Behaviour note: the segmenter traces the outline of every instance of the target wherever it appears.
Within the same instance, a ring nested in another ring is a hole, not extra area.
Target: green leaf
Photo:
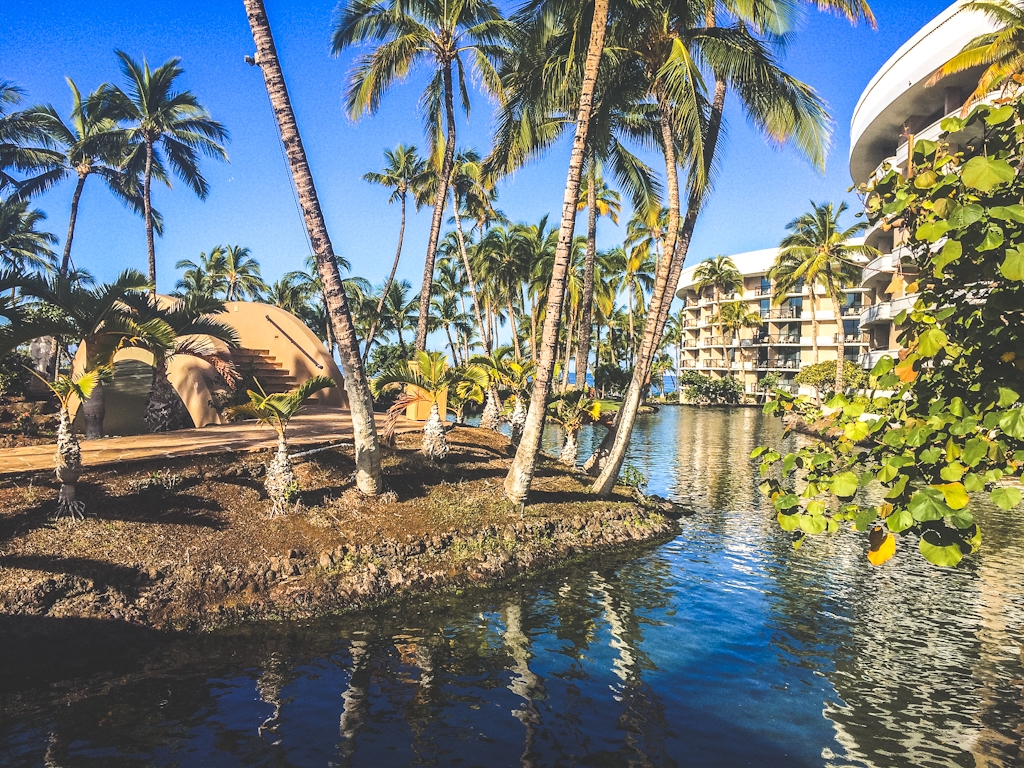
[[[845,472],[836,476],[833,480],[831,488],[831,492],[837,496],[847,498],[854,496],[858,488],[858,477],[852,472]]]
[[[799,499],[794,493],[780,494],[774,501],[775,508],[780,511],[793,508],[799,505]]]
[[[916,521],[908,510],[902,509],[889,515],[885,521],[889,530],[895,533],[900,533],[914,526]]]
[[[898,468],[892,465],[887,463],[879,469],[876,476],[879,481],[884,482],[891,482],[896,476],[898,472]]]
[[[997,185],[1011,181],[1014,177],[1014,171],[1007,161],[985,156],[974,156],[964,165],[961,172],[961,180],[966,185],[984,192],[989,192]]]
[[[955,116],[951,116],[943,119],[940,124],[940,128],[943,132],[954,133],[962,130],[964,126],[964,120]]]
[[[750,455],[751,459],[757,458],[768,450],[768,446],[759,446],[752,451]]]
[[[967,473],[962,479],[964,483],[966,490],[971,493],[975,493],[983,491],[985,486],[985,481],[982,476],[975,473]]]
[[[870,426],[867,422],[859,421],[847,423],[844,428],[844,436],[853,442],[858,442],[866,438],[870,431]]]
[[[931,544],[923,535],[919,543],[919,548],[923,556],[930,562],[938,566],[945,567],[954,567],[962,560],[962,554],[958,545],[954,544],[944,546]]]
[[[941,458],[942,452],[940,448],[936,447],[934,447],[921,451],[918,459],[923,463],[930,464],[934,464]]]
[[[895,364],[895,360],[890,356],[886,355],[881,357],[871,370],[869,375],[877,377],[885,374],[892,370]]]
[[[984,213],[984,209],[979,205],[974,203],[954,208],[949,217],[950,227],[957,229],[963,229],[980,220]]]
[[[974,518],[973,513],[966,509],[959,511],[951,517],[952,523],[958,528],[962,530],[970,528],[974,523]]]
[[[994,126],[1007,121],[1014,115],[1014,108],[1012,104],[1008,104],[997,108],[991,109],[984,119],[985,123],[990,126]]]
[[[815,515],[823,515],[826,509],[825,501],[818,499],[814,499],[807,504],[806,511],[808,514]]]
[[[964,485],[958,482],[953,482],[931,487],[937,488],[943,495],[946,504],[953,510],[960,510],[967,506],[969,502],[969,497],[965,489]]]
[[[961,480],[966,472],[966,468],[961,464],[957,462],[951,462],[940,470],[940,477],[948,482],[957,482]]]
[[[918,342],[918,349],[919,353],[927,357],[933,357],[942,349],[946,346],[947,340],[946,334],[937,328],[932,327],[923,332],[919,337]]]
[[[1004,510],[1010,510],[1017,506],[1022,500],[1022,492],[1016,488],[1010,487],[999,487],[990,492],[990,500],[997,506]]]
[[[914,186],[919,189],[928,189],[934,186],[939,178],[933,170],[925,170],[914,177]]]
[[[886,499],[896,499],[904,493],[907,484],[909,480],[909,476],[905,474],[899,475],[895,484],[885,496]]]
[[[1007,249],[1004,259],[999,268],[1000,273],[1008,280],[1019,281],[1024,281],[1024,252],[1017,249]]]
[[[915,236],[918,240],[933,243],[940,239],[950,228],[950,223],[943,220],[938,220],[921,225],[917,230]]]
[[[816,468],[826,465],[832,461],[832,455],[822,452],[815,455],[812,460],[812,465]]]
[[[862,510],[855,515],[855,526],[856,530],[861,531],[867,530],[869,526],[877,517],[877,513],[875,509],[871,508],[871,509]]]
[[[963,250],[962,245],[959,241],[950,239],[946,241],[940,253],[935,256],[933,260],[935,265],[935,274],[941,277],[942,270],[950,263],[959,259],[962,255]]]
[[[784,458],[783,463],[782,471],[784,474],[788,474],[792,472],[796,465],[797,457],[794,453],[790,453]]]
[[[803,514],[799,516],[799,525],[800,529],[807,533],[814,535],[819,534],[825,531],[827,527],[827,520],[822,514],[815,515]]]
[[[1002,408],[1006,408],[1014,404],[1020,397],[1016,391],[1007,387],[999,387],[998,389],[999,397],[997,405]]]
[[[1012,437],[1019,439],[1024,438],[1024,408],[1015,408],[1006,412],[999,420],[999,426],[1003,432]]]
[[[986,251],[993,250],[1001,245],[1004,240],[1004,235],[1002,230],[998,225],[990,224],[986,228],[984,237],[982,241],[977,247],[977,251]]]
[[[976,437],[968,440],[965,445],[961,458],[963,462],[970,467],[976,466],[982,458],[986,457],[988,450],[988,442],[980,438]]]
[[[800,528],[800,515],[796,514],[785,514],[781,512],[777,514],[777,519],[780,526],[784,531],[790,532]]]
[[[1024,223],[1024,206],[1017,204],[1009,206],[994,206],[988,210],[989,215],[993,218],[1005,221],[1011,221],[1019,223]]]
[[[914,493],[910,500],[908,507],[914,519],[920,522],[934,520],[940,520],[954,512],[945,502],[941,491],[933,488],[925,488]]]

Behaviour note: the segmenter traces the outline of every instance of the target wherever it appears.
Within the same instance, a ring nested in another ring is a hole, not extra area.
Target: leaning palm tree
[[[178,78],[184,73],[177,58],[172,58],[153,71],[145,60],[140,64],[124,51],[116,51],[125,82],[124,89],[112,88],[108,95],[114,117],[126,123],[125,136],[129,148],[122,166],[133,174],[141,173],[143,181],[142,198],[146,232],[150,282],[156,291],[155,220],[152,204],[151,187],[153,178],[169,184],[169,169],[201,199],[206,198],[210,187],[199,168],[199,154],[226,160],[227,156],[222,144],[228,137],[227,129],[212,118],[193,92],[176,90]]]
[[[363,494],[376,495],[383,491],[380,469],[380,452],[373,412],[372,399],[361,357],[358,339],[339,271],[339,262],[334,252],[301,139],[277,54],[263,0],[243,0],[256,47],[252,63],[260,67],[288,160],[307,231],[315,256],[324,304],[341,358],[352,423],[356,468],[356,486]]]
[[[488,383],[485,373],[475,366],[459,367],[450,367],[444,353],[417,351],[412,364],[406,360],[390,368],[372,381],[373,393],[378,396],[386,392],[402,389],[406,391],[391,409],[395,411],[403,410],[414,403],[422,402],[430,405],[430,414],[424,425],[422,451],[432,459],[444,458],[449,452],[444,426],[444,416],[441,412],[441,402],[449,390],[455,389],[464,382],[481,389]]]
[[[387,202],[392,203],[396,201],[400,203],[400,223],[396,253],[391,270],[382,290],[376,312],[380,316],[384,301],[394,280],[402,253],[406,220],[407,196],[411,192],[418,208],[418,192],[425,182],[427,177],[426,163],[418,156],[416,147],[400,144],[393,150],[385,150],[386,165],[381,172],[369,172],[363,175],[364,180],[393,190]],[[371,326],[366,338],[363,357],[364,363],[373,343],[377,327],[376,323]]]
[[[122,168],[128,150],[127,135],[118,122],[118,115],[110,99],[110,86],[103,85],[84,98],[72,78],[66,78],[72,94],[71,120],[66,123],[52,106],[38,106],[29,111],[43,127],[50,141],[60,148],[62,155],[61,162],[49,171],[21,185],[22,195],[29,195],[43,191],[68,177],[78,177],[72,197],[67,235],[60,265],[60,274],[66,275],[69,268],[80,202],[86,181],[92,175],[102,178],[112,193],[136,213],[143,213],[143,204],[137,176]],[[160,219],[155,217],[154,225],[160,232]]]
[[[821,285],[831,301],[838,329],[835,392],[842,392],[845,351],[845,337],[842,317],[843,289],[859,282],[861,264],[878,253],[876,249],[861,243],[850,243],[852,239],[866,230],[869,225],[863,221],[844,229],[838,221],[847,208],[845,201],[836,206],[831,203],[819,204],[811,201],[812,210],[798,217],[785,226],[791,232],[782,240],[777,260],[770,273],[777,286],[776,294],[783,297],[801,283],[808,287],[816,363],[818,326],[815,310],[817,286]]]
[[[601,408],[600,402],[589,397],[585,389],[576,389],[557,396],[549,406],[548,414],[551,419],[562,426],[565,433],[565,441],[559,455],[559,462],[571,467],[576,467],[578,448],[578,435],[583,425],[599,421]]]
[[[75,376],[60,374],[51,382],[40,376],[41,381],[53,392],[59,403],[59,423],[57,435],[56,476],[61,485],[58,500],[56,517],[69,516],[72,520],[84,518],[84,503],[76,499],[76,484],[82,473],[81,448],[71,426],[70,406],[72,399],[77,397],[80,403],[86,403],[94,389],[111,376],[110,368],[102,366]]]
[[[993,90],[1000,87],[1017,87],[1013,76],[1024,74],[1024,8],[1012,0],[977,0],[962,5],[962,11],[975,11],[986,15],[997,25],[997,29],[976,37],[967,43],[961,51],[944,64],[928,81],[928,85],[933,85],[945,77],[984,65],[985,69],[980,76],[976,89],[962,106],[964,114],[976,103]]]
[[[290,420],[296,416],[310,397],[321,390],[335,386],[335,382],[326,376],[314,376],[298,387],[285,393],[266,394],[261,387],[259,392],[248,390],[249,402],[227,409],[231,418],[250,418],[273,428],[277,435],[277,450],[267,468],[264,486],[272,504],[271,515],[280,515],[285,513],[288,505],[295,501],[300,489],[288,451],[287,430]]]
[[[62,154],[53,148],[51,139],[37,115],[29,111],[11,111],[12,107],[19,105],[23,98],[23,90],[9,81],[0,79],[0,193],[19,195],[23,187],[29,189],[39,175],[47,173],[62,162]],[[17,172],[30,174],[27,178],[19,179],[11,172]]]
[[[38,230],[36,226],[46,219],[45,213],[37,209],[29,209],[29,201],[12,197],[5,200],[0,198],[0,269],[24,272],[34,272],[52,270],[56,265],[55,256],[50,246],[57,242],[57,238],[51,233]]]
[[[455,103],[457,89],[464,111],[469,112],[467,73],[472,71],[486,90],[499,95],[502,87],[495,67],[506,52],[502,44],[506,34],[506,24],[497,5],[490,0],[427,0],[412,4],[383,0],[347,0],[337,13],[332,34],[332,50],[336,54],[361,43],[380,43],[377,48],[359,59],[350,77],[346,100],[350,117],[376,112],[384,94],[395,81],[421,65],[433,72],[421,99],[431,148],[431,163],[439,172],[420,298],[416,349],[425,350],[434,265],[456,145]]]

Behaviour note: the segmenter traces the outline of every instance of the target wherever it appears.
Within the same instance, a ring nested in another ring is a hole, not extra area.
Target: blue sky
[[[212,190],[204,202],[178,181],[172,190],[156,186],[153,200],[166,219],[166,234],[157,243],[159,289],[173,288],[173,264],[220,243],[249,245],[270,280],[301,265],[309,251],[260,73],[242,61],[254,49],[241,0],[213,0],[146,3],[124,0],[23,0],[0,3],[0,76],[24,87],[30,103],[49,102],[66,114],[71,102],[64,76],[72,76],[83,91],[120,78],[113,50],[121,48],[156,65],[178,55],[185,70],[183,82],[231,132],[230,163],[204,162]],[[787,222],[807,208],[809,200],[855,200],[848,190],[849,120],[859,95],[873,74],[901,44],[949,3],[939,0],[876,0],[877,31],[809,10],[784,59],[788,70],[813,86],[827,100],[836,123],[827,172],[821,176],[793,151],[772,149],[746,122],[733,101],[727,111],[728,130],[715,192],[698,225],[687,263],[720,253],[732,253],[776,245]],[[353,263],[353,272],[378,283],[384,279],[393,257],[399,211],[387,203],[387,192],[361,180],[362,173],[380,168],[383,150],[402,142],[425,146],[416,104],[424,78],[414,76],[387,95],[379,113],[352,123],[342,109],[342,93],[355,54],[334,58],[327,47],[335,0],[267,0],[266,4],[335,248]],[[85,189],[74,247],[75,263],[108,280],[127,267],[146,268],[143,222],[118,204],[96,178]],[[560,207],[569,147],[564,143],[501,185],[500,207],[512,220],[532,222]],[[400,275],[419,287],[429,225],[429,209],[410,217]],[[459,142],[487,150],[493,105],[476,93],[471,118],[459,124]],[[63,239],[73,185],[70,181],[35,201],[48,215],[47,227]],[[599,228],[599,248],[609,248],[621,241],[621,230],[604,221]]]

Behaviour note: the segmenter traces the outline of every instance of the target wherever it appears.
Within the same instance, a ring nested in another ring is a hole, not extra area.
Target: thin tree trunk
[[[514,307],[514,303],[510,292],[508,303],[509,317],[510,332],[514,355],[515,362],[521,362],[521,351],[518,337]]]
[[[558,344],[558,335],[570,259],[584,155],[599,67],[603,50],[608,18],[609,0],[595,0],[590,35],[584,68],[576,126],[567,175],[561,222],[541,340],[541,350],[529,409],[522,437],[504,485],[506,495],[512,503],[525,504],[532,480],[542,437],[544,419]]]
[[[567,332],[564,363],[562,373],[560,391],[564,392],[567,390],[569,382],[569,366],[571,359],[573,347],[573,335],[576,316],[578,315],[574,308],[570,307],[567,312]]]
[[[837,358],[835,382],[835,393],[838,394],[843,391],[843,378],[844,374],[843,370],[845,358],[845,330],[842,315],[842,310],[840,300],[836,292],[831,292],[831,298],[838,327],[837,342]]]
[[[818,333],[819,329],[816,313],[816,298],[814,284],[809,285],[810,303],[810,310],[812,325],[812,355],[813,363],[817,364],[819,360]]]
[[[581,315],[578,332],[578,347],[576,352],[575,369],[576,388],[586,387],[586,378],[591,346],[592,322],[592,308],[594,288],[594,275],[596,256],[596,235],[597,213],[595,160],[592,154],[590,161],[588,180],[588,216],[587,247],[584,265],[583,286],[581,301]]]
[[[479,326],[486,354],[489,355],[493,353],[492,337],[487,326],[483,323],[478,294],[465,242],[457,198],[453,188],[452,193],[452,199],[457,238],[467,280],[469,285],[473,303],[475,317]]]
[[[78,181],[73,196],[71,205],[68,232],[61,263],[59,275],[62,279],[68,275],[72,245],[76,224],[80,200],[84,188],[84,184],[88,174],[79,173]]]
[[[356,470],[356,487],[367,495],[377,495],[383,491],[380,470],[380,452],[368,383],[360,356],[359,344],[341,281],[337,262],[328,233],[279,62],[263,0],[243,0],[257,50],[257,61],[263,73],[267,90],[286,152],[323,287],[327,311],[332,323],[339,349],[352,422]]]
[[[453,163],[456,138],[455,118],[453,100],[453,83],[451,63],[444,65],[443,77],[447,130],[445,141],[445,147],[434,204],[434,209],[422,283],[416,337],[416,349],[421,352],[426,349],[431,292],[436,254],[442,221],[443,211],[446,206],[448,182]]]
[[[153,215],[151,203],[151,182],[154,153],[152,141],[146,140],[146,159],[144,175],[144,184],[143,195],[145,226],[147,242],[149,277],[151,284],[151,293],[156,296],[156,270],[155,249]]]
[[[450,332],[450,325],[446,323],[444,327],[450,348],[452,352],[453,364],[456,366],[460,365],[457,349]]]
[[[531,359],[536,364],[538,360],[537,329],[538,315],[539,308],[535,296],[531,301]]]
[[[402,252],[406,219],[406,194],[404,190],[400,197],[401,203],[401,220],[396,254],[390,274],[384,285],[383,292],[377,305],[374,318],[366,340],[362,358],[364,366],[367,359],[379,324],[383,306],[396,274]]]

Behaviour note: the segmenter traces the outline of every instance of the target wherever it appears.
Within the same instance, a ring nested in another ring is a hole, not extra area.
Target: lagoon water
[[[905,540],[889,565],[873,569],[864,559],[864,535],[845,533],[808,542],[797,552],[756,489],[756,467],[747,457],[754,445],[780,437],[778,423],[751,409],[666,408],[640,420],[629,460],[650,477],[650,490],[696,507],[675,541],[634,554],[608,557],[516,585],[406,602],[380,611],[295,624],[266,624],[198,638],[141,641],[97,654],[91,668],[66,680],[24,681],[0,695],[0,765],[101,766],[881,766],[1008,766],[1024,764],[1023,648],[1024,640],[1024,515],[979,509],[985,539],[981,552],[953,572],[930,568]],[[4,652],[0,664],[18,664]]]

